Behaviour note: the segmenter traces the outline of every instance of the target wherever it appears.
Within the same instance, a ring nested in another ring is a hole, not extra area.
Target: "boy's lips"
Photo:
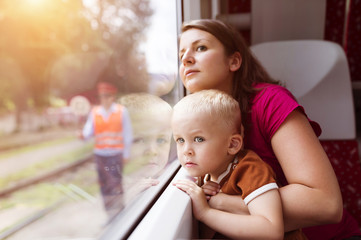
[[[196,166],[197,164],[193,162],[189,161],[187,161],[184,166],[187,167],[187,168]]]

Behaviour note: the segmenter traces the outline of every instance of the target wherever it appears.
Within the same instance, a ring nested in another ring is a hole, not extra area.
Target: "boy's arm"
[[[284,235],[284,230],[281,201],[278,190],[274,189],[267,192],[257,197],[248,204],[250,215],[243,215],[226,212],[214,209],[211,208],[200,220],[212,228],[216,231],[221,233],[226,236],[237,239],[238,238],[275,239],[283,239]]]
[[[279,192],[275,189],[262,194],[251,201],[248,205],[251,215],[241,215],[218,210],[210,207],[207,202],[203,190],[194,183],[188,180],[178,180],[174,185],[187,193],[192,198],[193,213],[196,218],[214,230],[224,235],[233,239],[242,238],[275,239],[283,239],[284,233],[283,223],[282,208]]]
[[[230,195],[220,192],[220,186],[218,183],[211,181],[206,181],[202,186],[202,188],[207,197],[208,203],[211,208],[214,208],[223,211],[239,214],[245,214],[249,215],[248,207],[247,206],[240,195]]]
[[[212,196],[211,196],[208,202],[210,206],[210,207],[223,211],[239,214],[248,215],[250,214],[248,208],[248,207],[244,202],[241,196],[237,195],[229,195],[221,192],[217,194]]]

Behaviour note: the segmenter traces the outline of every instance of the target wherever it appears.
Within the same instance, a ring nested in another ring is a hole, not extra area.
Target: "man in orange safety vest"
[[[122,194],[123,196],[122,173],[124,164],[128,162],[130,155],[130,149],[132,142],[132,132],[131,121],[127,109],[123,106],[115,102],[117,94],[117,89],[113,84],[106,82],[99,82],[97,85],[97,91],[100,102],[100,106],[95,106],[91,111],[81,133],[81,139],[95,138],[94,153],[94,158],[97,166],[98,178],[105,208],[108,213],[109,217],[112,217],[123,208]]]

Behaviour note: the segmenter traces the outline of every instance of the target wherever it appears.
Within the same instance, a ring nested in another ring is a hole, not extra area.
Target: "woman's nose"
[[[183,65],[192,64],[196,61],[195,60],[193,55],[191,51],[189,50],[188,50],[183,54],[182,59],[182,61]]]

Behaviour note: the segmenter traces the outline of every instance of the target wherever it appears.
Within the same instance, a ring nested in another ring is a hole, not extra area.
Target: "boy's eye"
[[[158,144],[163,144],[167,142],[167,140],[166,139],[162,137],[158,137],[156,141]]]
[[[194,140],[196,142],[203,142],[204,140],[204,138],[200,137],[195,137]]]
[[[208,49],[204,46],[202,45],[200,46],[199,46],[195,49],[198,51],[204,51]]]
[[[138,137],[133,139],[133,143],[137,144],[144,143],[145,143],[145,139],[142,137]]]
[[[176,141],[178,143],[184,143],[185,142],[183,138],[177,138]]]

